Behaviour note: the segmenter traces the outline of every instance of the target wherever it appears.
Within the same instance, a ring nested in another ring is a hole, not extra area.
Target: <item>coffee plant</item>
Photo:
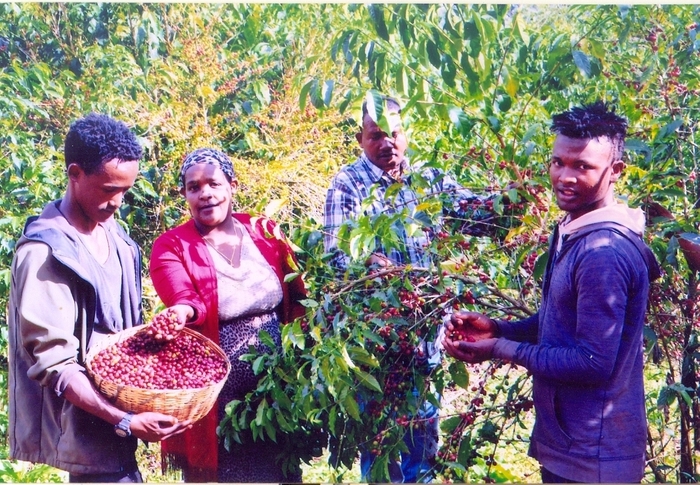
[[[470,390],[470,372],[464,364],[431,358],[433,341],[439,340],[444,321],[455,308],[491,307],[520,318],[532,312],[516,292],[505,288],[506,281],[516,281],[524,288],[533,288],[537,253],[522,254],[522,262],[512,266],[511,257],[521,250],[515,242],[503,243],[500,249],[491,253],[494,265],[490,275],[468,261],[475,255],[485,253],[498,235],[518,226],[523,208],[518,190],[483,202],[491,210],[498,206],[502,212],[484,220],[482,206],[461,216],[443,216],[443,200],[446,194],[426,195],[420,205],[428,211],[416,219],[422,221],[420,230],[432,235],[426,251],[434,262],[428,267],[398,266],[368,269],[361,262],[340,273],[327,264],[332,255],[323,254],[321,231],[300,230],[292,236],[303,251],[306,284],[322,298],[306,300],[307,318],[283,327],[283,350],[269,344],[271,353],[245,356],[261,376],[259,388],[245,399],[229,403],[220,433],[231,440],[264,439],[286,440],[289,445],[286,459],[293,462],[314,457],[313,450],[297,451],[299,443],[319,442],[318,435],[329,441],[331,465],[338,469],[351,468],[359,449],[365,449],[375,457],[370,480],[387,481],[389,460],[405,450],[404,436],[429,423],[415,416],[423,399],[439,405],[441,394],[457,385]],[[435,471],[444,477],[467,477],[451,450],[463,441],[455,430],[474,427],[477,415],[482,416],[483,395],[479,394],[465,412],[441,423],[443,431],[455,436],[441,452]],[[361,218],[339,233],[348,235],[341,247],[351,247],[353,238],[382,235],[407,214],[381,215]],[[512,409],[527,409],[527,391],[519,392],[523,378],[500,395]],[[495,442],[475,436],[474,443],[465,437],[475,458],[478,449]],[[359,244],[356,261],[363,262],[371,251],[371,246]],[[306,430],[307,438],[299,438],[300,429]],[[485,392],[486,379],[482,381],[479,392]]]

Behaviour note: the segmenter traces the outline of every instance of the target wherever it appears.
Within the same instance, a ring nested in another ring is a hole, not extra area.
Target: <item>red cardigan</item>
[[[195,226],[192,220],[164,233],[155,240],[150,261],[150,273],[156,292],[167,307],[179,304],[189,305],[196,310],[196,319],[190,325],[215,342],[219,343],[218,297],[215,267],[205,243]],[[298,302],[307,296],[302,278],[298,277],[287,283],[283,282],[285,275],[298,271],[295,255],[274,222],[264,218],[253,218],[248,214],[237,213],[232,216],[244,225],[256,246],[278,276],[283,290],[283,299],[277,310],[281,321],[287,323],[304,314],[304,307]],[[217,481],[217,446],[218,402],[210,412],[188,431],[162,442],[162,454],[174,456],[178,464],[206,481]]]

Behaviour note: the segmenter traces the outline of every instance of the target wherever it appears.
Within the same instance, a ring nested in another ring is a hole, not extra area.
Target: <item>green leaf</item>
[[[678,394],[683,400],[688,407],[692,406],[693,400],[689,393],[694,391],[693,388],[685,386],[679,383],[675,383],[668,387]]]
[[[400,194],[404,187],[404,184],[398,183],[394,183],[387,188],[385,192],[385,199],[390,200],[397,196],[399,194]]]
[[[422,211],[417,211],[412,217],[413,221],[422,227],[430,227],[434,224],[431,218],[427,213]]]
[[[466,53],[463,53],[460,60],[460,66],[469,80],[470,93],[472,93],[472,89],[478,89],[479,76],[478,75],[471,64],[469,57]]]
[[[276,439],[277,431],[275,427],[271,421],[267,421],[264,423],[264,427],[269,437],[275,442],[277,441]]]
[[[440,429],[443,433],[448,434],[452,434],[462,421],[460,416],[453,416],[448,418],[442,419],[440,421]]]
[[[269,104],[271,100],[271,96],[269,87],[268,83],[263,80],[258,81],[253,86],[256,96],[261,103],[265,105]]]
[[[310,90],[314,84],[315,80],[311,80],[306,83],[302,88],[300,92],[299,99],[299,106],[301,112],[305,111],[306,105]]]
[[[515,76],[511,76],[509,69],[505,68],[503,69],[504,83],[504,87],[506,91],[510,97],[516,97],[519,86],[519,81]],[[507,111],[506,109],[501,111]]]
[[[627,139],[625,142],[625,149],[639,153],[643,155],[646,162],[650,162],[652,155],[652,149],[646,143],[641,140],[637,139]]]
[[[483,40],[484,45],[488,44],[488,40],[482,20],[479,11],[472,11],[472,20],[475,26],[478,33],[478,37]]]
[[[353,361],[375,368],[379,367],[380,363],[374,355],[369,353],[367,350],[361,347],[354,346],[347,349]]]
[[[289,325],[290,329],[287,334],[289,339],[294,346],[302,350],[305,348],[305,335],[301,328],[300,323],[297,319],[296,321]]]
[[[546,265],[548,260],[548,251],[545,251],[537,257],[533,271],[533,277],[538,280],[542,278],[546,269]]]
[[[466,40],[474,39],[479,37],[479,32],[477,28],[476,24],[473,20],[469,20],[471,21],[464,22],[464,27],[463,38]]]
[[[647,353],[652,351],[653,347],[659,344],[659,337],[649,325],[645,325],[643,329],[643,335],[645,346],[645,350]]]
[[[285,283],[288,283],[300,276],[300,273],[296,272],[292,272],[294,273],[289,273],[285,275],[284,280]]]
[[[497,443],[499,438],[499,428],[489,419],[483,423],[481,427],[478,432],[481,437],[486,441],[492,443]]]
[[[669,387],[663,387],[659,392],[657,400],[657,408],[662,409],[672,404],[675,399],[676,395]]]
[[[521,141],[522,143],[526,143],[528,141],[536,134],[541,130],[542,125],[540,123],[536,123],[532,125],[531,125],[523,136],[522,140]]]
[[[340,350],[342,357],[342,358],[345,363],[347,367],[345,368],[355,369],[356,367],[355,363],[354,363],[349,354],[346,347],[344,345]]]
[[[429,61],[434,67],[439,69],[441,64],[441,59],[437,44],[431,40],[426,41],[426,52],[428,56]]]
[[[500,95],[497,100],[497,103],[500,111],[505,113],[506,112],[511,108],[512,104],[512,98],[508,95]]]
[[[588,40],[590,47],[591,54],[595,57],[599,59],[603,59],[605,55],[605,48],[604,43],[596,39],[593,39],[589,37]]]
[[[455,86],[456,67],[451,57],[447,54],[443,54],[442,61],[440,66],[441,74],[443,80],[448,87],[452,88],[456,87]]]
[[[530,37],[526,31],[524,23],[520,15],[516,14],[513,22],[516,32],[522,41],[528,47],[530,43]]]
[[[263,425],[263,421],[265,418],[265,411],[267,410],[268,406],[267,401],[263,399],[258,405],[256,412],[255,424],[258,426],[262,426]]]
[[[376,55],[374,59],[374,72],[371,76],[375,81],[375,85],[379,86],[383,83],[384,79],[384,75],[386,63],[386,53],[382,52]]]
[[[353,395],[349,394],[345,396],[343,402],[343,406],[346,412],[354,419],[358,421],[362,421],[360,414],[359,406],[356,400]]]
[[[385,21],[383,7],[375,4],[369,4],[367,7],[376,33],[382,40],[389,41],[389,36]]]
[[[266,358],[265,356],[258,356],[254,361],[252,365],[252,369],[254,374],[257,375],[264,369]]]
[[[382,392],[381,386],[375,377],[368,373],[356,367],[353,370],[359,380],[360,384],[374,391],[378,392]]]
[[[673,134],[679,128],[683,125],[683,120],[679,118],[666,125],[660,129],[655,138],[654,141],[657,142],[662,140],[668,136]]]
[[[457,462],[464,464],[468,463],[471,458],[472,452],[471,439],[463,439],[460,444],[459,448]]]
[[[365,234],[359,233],[361,234],[353,234],[350,240],[349,245],[350,256],[354,259],[358,259],[366,249],[369,253],[374,248],[366,246],[367,238]]]
[[[278,420],[285,414],[281,411],[291,411],[294,406],[294,404],[290,399],[283,391],[277,387],[271,391],[276,405],[279,407],[280,411],[276,413],[278,417]]]
[[[378,92],[374,90],[369,90],[365,96],[367,111],[370,117],[384,133],[389,134],[393,133],[392,132],[388,109],[387,111],[382,95]]]
[[[308,299],[303,299],[298,301],[298,303],[307,308],[315,308],[319,306],[319,304],[316,300]]]
[[[469,118],[464,112],[461,108],[453,106],[449,108],[448,114],[450,120],[453,124],[462,137],[466,139],[470,132],[473,127],[473,124]]]
[[[312,81],[312,82],[309,94],[312,103],[315,108],[320,109],[324,109],[324,104],[321,93],[319,87],[319,81],[317,80]]]
[[[409,27],[405,19],[400,18],[398,22],[398,26],[399,34],[404,45],[404,47],[409,48],[411,43],[412,38],[414,37],[412,33],[408,31]]]
[[[260,342],[267,346],[269,349],[274,350],[277,346],[269,333],[270,332],[264,331],[266,330],[261,330],[258,334]]]
[[[455,384],[463,388],[464,389],[468,389],[469,383],[469,374],[465,364],[461,362],[452,362],[449,367],[450,375]]]
[[[404,95],[409,95],[409,82],[406,70],[402,65],[399,65],[397,69],[395,87],[396,85],[396,91]]]

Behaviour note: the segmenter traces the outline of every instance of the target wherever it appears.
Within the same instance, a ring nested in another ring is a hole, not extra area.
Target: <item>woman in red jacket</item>
[[[232,212],[232,195],[237,186],[231,160],[221,151],[206,148],[196,150],[185,158],[180,174],[181,190],[186,199],[192,216],[191,220],[166,232],[156,239],[152,251],[150,271],[154,287],[164,304],[174,309],[183,322],[219,344],[227,354],[232,364],[232,371],[219,397],[219,405],[186,433],[163,442],[162,451],[164,456],[183,469],[185,482],[280,482],[301,481],[301,476],[285,476],[275,462],[275,442],[261,441],[240,446],[233,442],[230,453],[217,441],[216,428],[223,416],[225,405],[233,399],[240,399],[257,387],[258,377],[254,375],[250,363],[238,360],[252,345],[262,352],[268,348],[258,340],[258,333],[264,329],[280,345],[280,324],[289,322],[304,314],[304,309],[298,302],[306,296],[304,284],[300,276],[285,284],[285,275],[296,272],[296,257],[273,220]]]

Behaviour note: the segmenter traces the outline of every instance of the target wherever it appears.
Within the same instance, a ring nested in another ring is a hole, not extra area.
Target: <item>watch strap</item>
[[[130,428],[131,420],[134,414],[133,412],[127,412],[122,418],[119,423],[115,427],[115,431],[119,436],[124,437],[130,436],[131,432]]]

